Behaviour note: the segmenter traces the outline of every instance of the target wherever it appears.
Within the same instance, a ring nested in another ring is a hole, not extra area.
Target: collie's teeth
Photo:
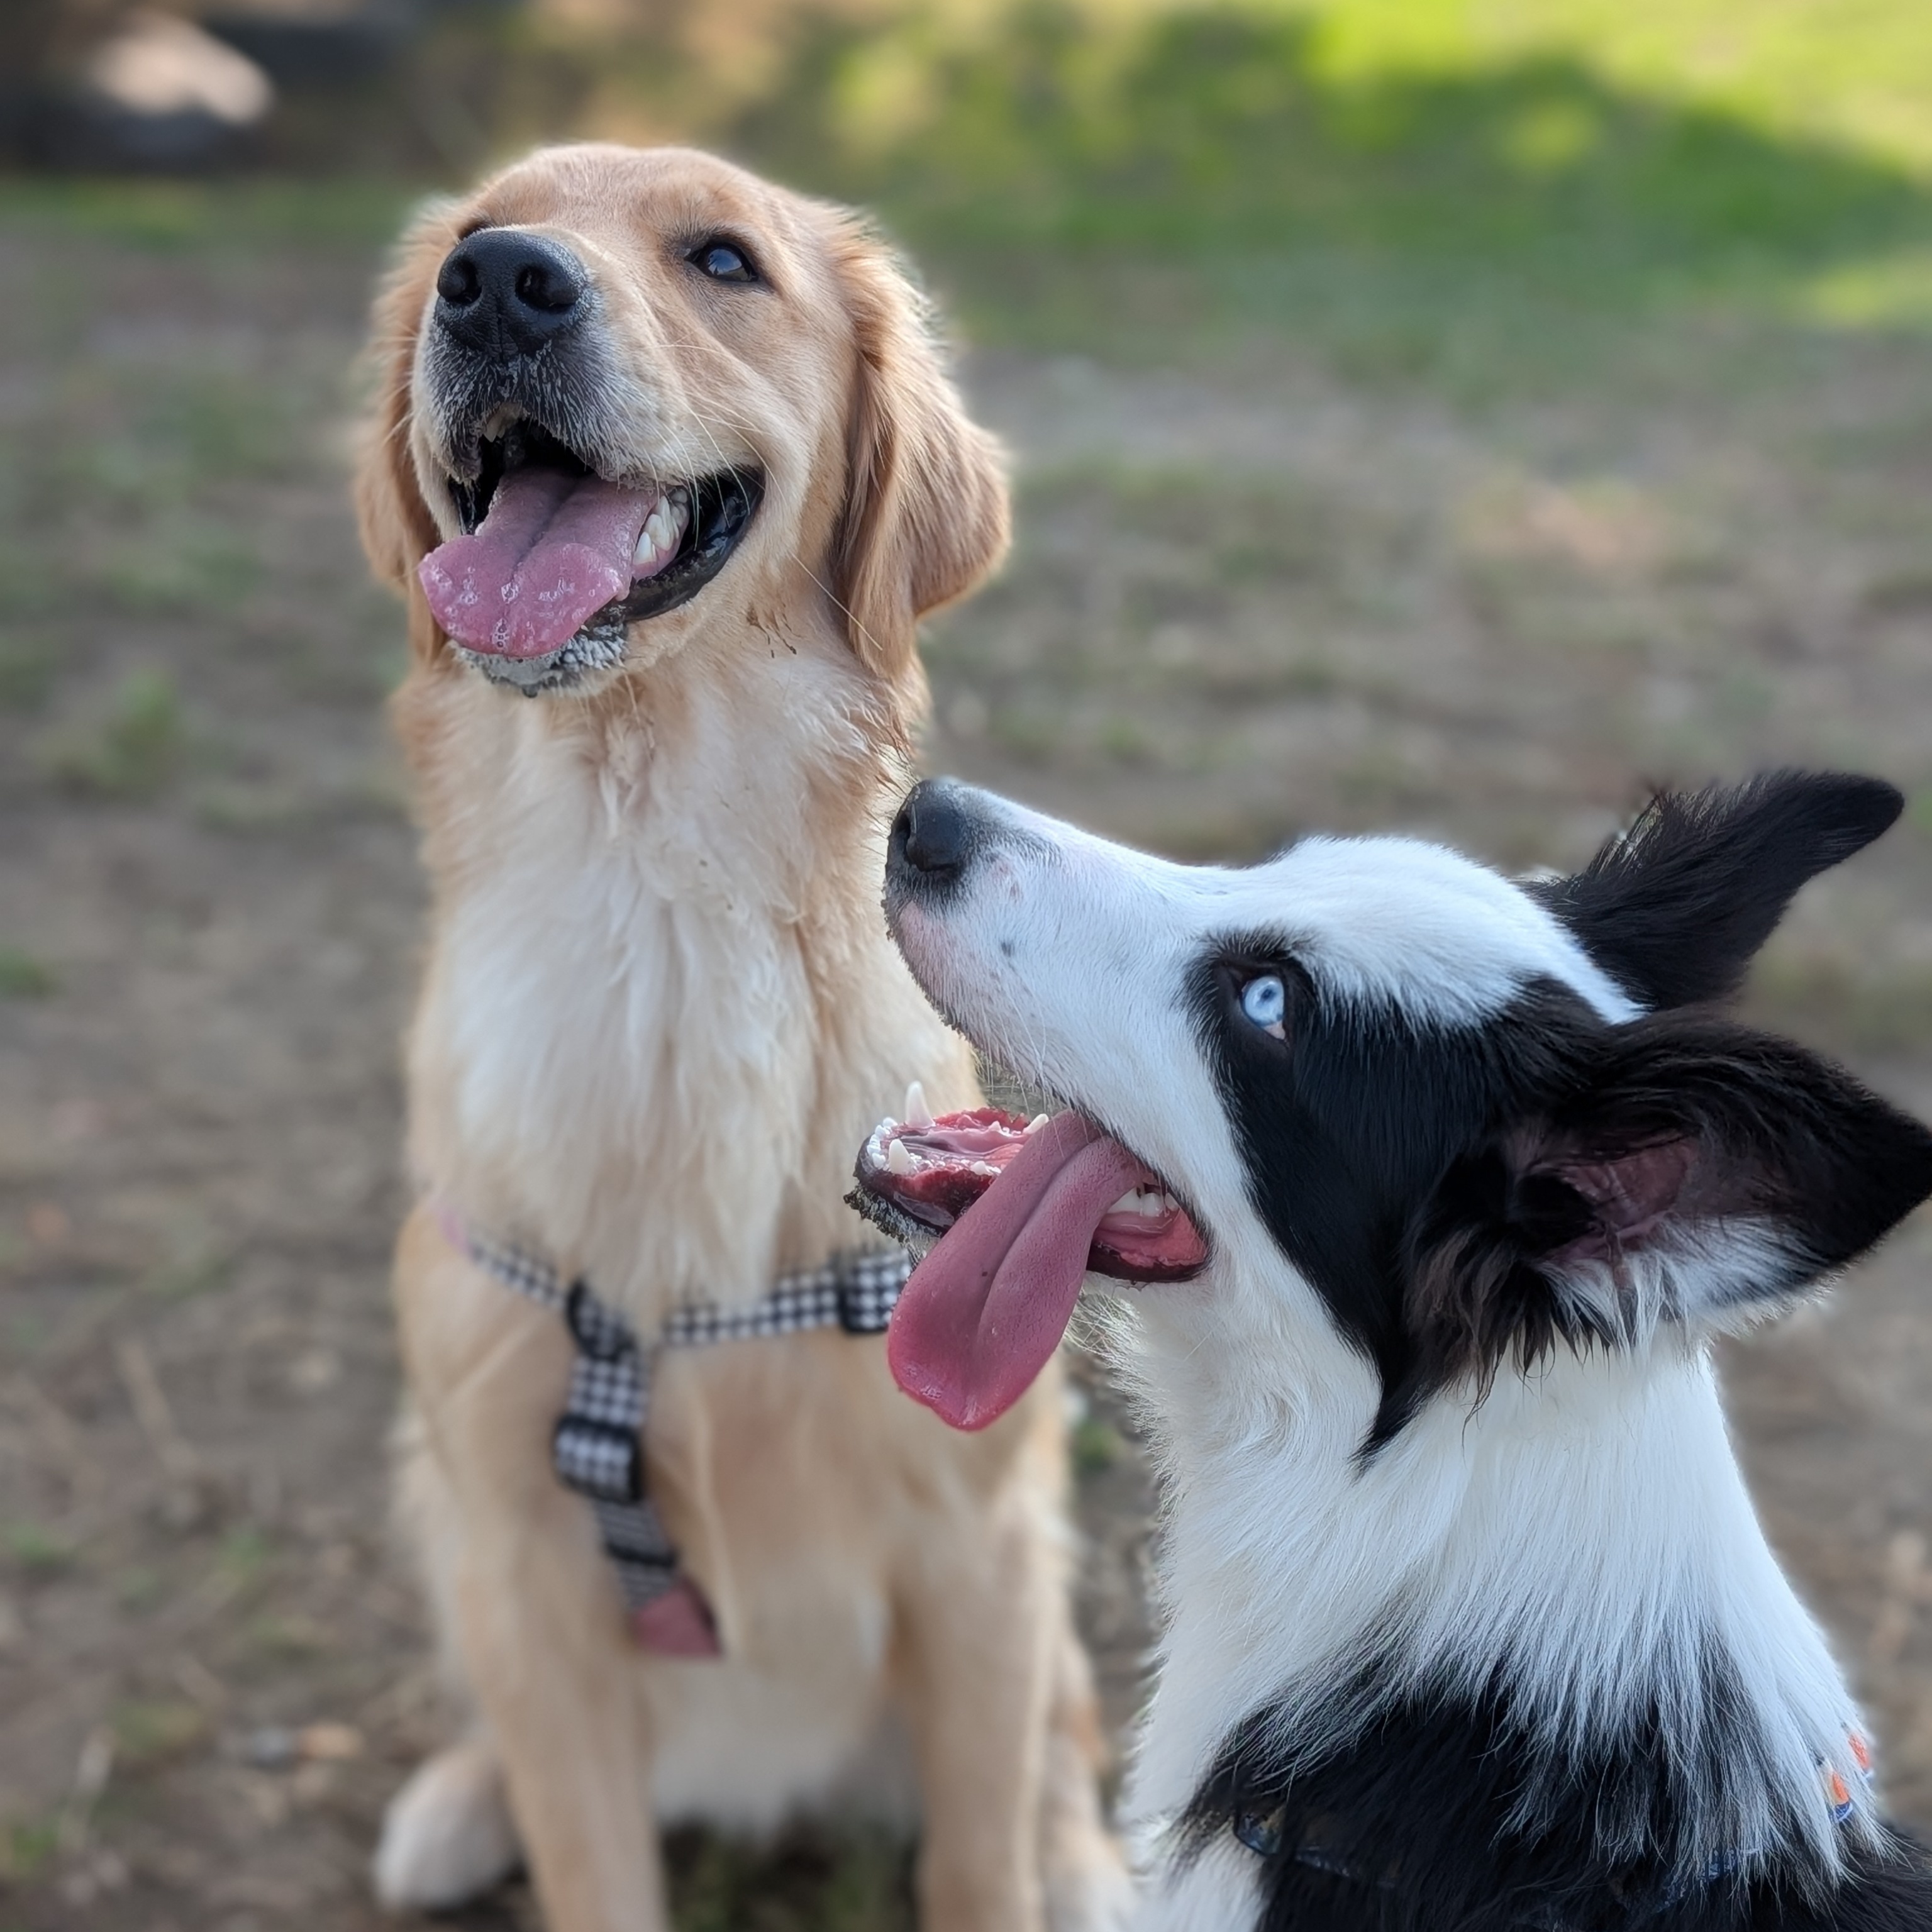
[[[1106,1210],[1110,1214],[1128,1214],[1151,1220],[1160,1217],[1169,1212],[1173,1204],[1164,1190],[1149,1186],[1138,1186],[1125,1193]]]
[[[886,1151],[886,1166],[889,1172],[899,1176],[909,1176],[918,1172],[918,1162],[902,1140],[895,1138],[889,1144]]]
[[[904,1102],[905,1122],[909,1127],[919,1130],[931,1128],[934,1124],[934,1118],[930,1110],[923,1093],[922,1083],[914,1080],[908,1084]]]
[[[984,1161],[976,1161],[971,1164],[969,1171],[975,1175],[990,1178],[998,1178],[1000,1171],[996,1165]]]
[[[1042,1112],[1037,1114],[1028,1122],[1023,1131],[1027,1134],[1030,1135],[1047,1124],[1049,1118],[1046,1112]]]

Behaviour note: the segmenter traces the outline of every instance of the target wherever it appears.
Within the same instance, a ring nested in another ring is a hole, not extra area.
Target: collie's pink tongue
[[[510,471],[498,482],[484,522],[476,532],[445,543],[424,559],[418,574],[436,620],[449,636],[474,650],[514,658],[542,656],[563,646],[592,614],[624,593],[632,580],[632,560],[640,533],[658,500],[653,493],[533,466]]]
[[[888,1359],[898,1386],[959,1429],[986,1427],[1021,1397],[1054,1352],[1072,1316],[1096,1230],[1112,1203],[1149,1176],[1142,1162],[1070,1111],[1042,1126],[914,1270],[892,1313],[887,1342]]]

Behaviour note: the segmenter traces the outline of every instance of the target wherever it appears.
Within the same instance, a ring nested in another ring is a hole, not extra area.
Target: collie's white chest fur
[[[1281,1366],[1278,1347],[1226,1348],[1242,1290],[1204,1283],[1195,1306],[1184,1288],[1150,1298],[1143,1319],[1117,1330],[1117,1349],[1153,1418],[1171,1507],[1161,1590],[1172,1606],[1159,1688],[1144,1723],[1126,1792],[1127,1814],[1142,1838],[1154,1838],[1184,1808],[1228,1733],[1255,1708],[1278,1702],[1294,1713],[1297,1754],[1315,1760],[1372,1715],[1353,1671],[1371,1650],[1378,1660],[1376,1703],[1445,1690],[1472,1696],[1506,1679],[1538,1730],[1582,1746],[1611,1733],[1636,1702],[1660,1699],[1693,1760],[1708,1713],[1698,1673],[1720,1657],[1747,1702],[1766,1760],[1711,1798],[1700,1856],[1714,1862],[1770,1840],[1780,1814],[1812,1820],[1820,1854],[1836,1856],[1820,1764],[1840,1759],[1859,1720],[1819,1629],[1796,1598],[1765,1542],[1730,1448],[1708,1354],[1679,1333],[1660,1332],[1634,1354],[1559,1357],[1531,1378],[1502,1376],[1481,1407],[1438,1401],[1366,1465],[1357,1456],[1376,1402],[1370,1368],[1335,1339],[1288,1388],[1260,1366]],[[1246,1318],[1268,1326],[1264,1296],[1257,1292]]]

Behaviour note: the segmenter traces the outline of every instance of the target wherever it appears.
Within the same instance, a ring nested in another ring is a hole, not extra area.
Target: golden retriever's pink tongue
[[[986,1427],[1021,1397],[1054,1351],[1072,1314],[1096,1228],[1115,1200],[1148,1177],[1143,1163],[1070,1111],[1041,1126],[913,1272],[892,1313],[888,1339],[888,1360],[899,1386],[958,1429]]]
[[[632,578],[632,560],[639,536],[658,499],[653,493],[624,488],[593,476],[572,477],[554,470],[532,466],[512,471],[500,479],[480,529],[442,545],[423,560],[418,574],[435,617],[449,636],[474,650],[515,658],[542,656],[563,646],[592,614],[626,592]]]

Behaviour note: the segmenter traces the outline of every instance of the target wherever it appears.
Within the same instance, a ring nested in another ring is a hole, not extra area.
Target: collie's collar
[[[570,1279],[537,1255],[477,1233],[453,1208],[438,1207],[436,1222],[450,1244],[484,1272],[536,1303],[562,1312],[575,1348],[568,1396],[552,1436],[552,1461],[560,1480],[591,1502],[605,1552],[613,1564],[634,1640],[652,1652],[693,1658],[722,1654],[715,1615],[700,1588],[686,1574],[646,1490],[643,1440],[649,1414],[651,1370],[659,1349],[782,1336],[835,1326],[858,1337],[883,1334],[913,1264],[906,1250],[871,1248],[839,1254],[820,1267],[783,1276],[763,1301],[746,1309],[687,1303],[674,1309],[654,1335],[641,1340],[628,1320],[594,1294],[585,1279]]]

